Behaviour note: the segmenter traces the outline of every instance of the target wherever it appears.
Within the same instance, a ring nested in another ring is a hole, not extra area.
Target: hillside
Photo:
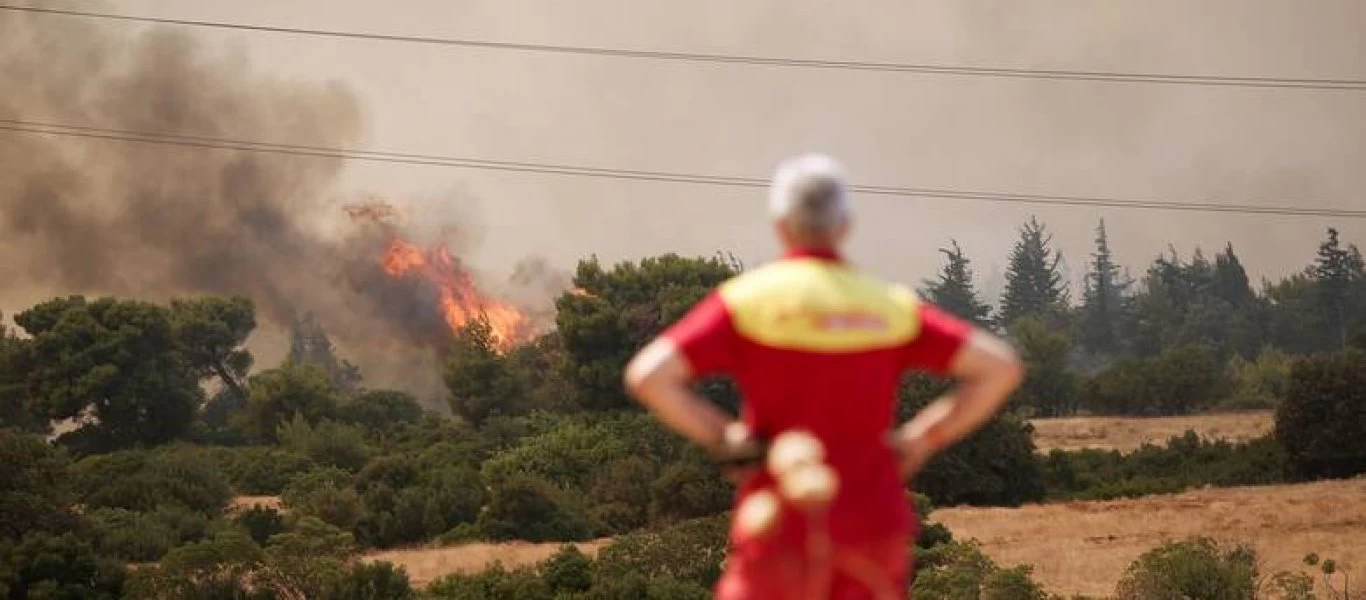
[[[936,511],[931,520],[947,525],[958,538],[977,538],[987,554],[1001,564],[1032,563],[1036,579],[1054,593],[1099,595],[1111,592],[1126,566],[1143,552],[1163,542],[1201,534],[1222,541],[1242,541],[1254,545],[1264,565],[1263,574],[1298,568],[1304,555],[1311,552],[1336,559],[1358,579],[1366,573],[1366,477],[1347,481],[1327,481],[1308,484],[1200,490],[1181,494],[1101,502],[1080,502],[1012,508],[955,508]]]

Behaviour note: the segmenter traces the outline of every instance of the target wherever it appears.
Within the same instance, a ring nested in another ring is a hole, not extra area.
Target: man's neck
[[[798,246],[788,248],[784,253],[783,258],[788,259],[794,259],[811,258],[839,262],[843,262],[843,258],[839,250],[831,247],[807,246]]]

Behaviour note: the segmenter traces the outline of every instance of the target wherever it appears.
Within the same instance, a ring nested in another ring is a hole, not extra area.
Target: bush
[[[90,543],[71,533],[59,535],[35,533],[16,543],[0,543],[0,590],[8,590],[7,598],[53,598],[87,600],[112,600],[121,596],[126,574],[126,568],[118,561],[97,557]]]
[[[35,436],[8,429],[0,429],[0,540],[17,538],[28,533],[39,531],[55,532],[70,528],[76,521],[69,508],[75,502],[68,475],[69,464],[64,455]]]
[[[330,600],[407,600],[416,597],[405,570],[384,560],[371,563],[360,562],[350,568],[331,593],[326,596]]]
[[[1353,350],[1345,352],[1300,359],[1292,367],[1287,397],[1276,412],[1275,436],[1286,450],[1292,468],[1298,476],[1307,478],[1346,477],[1366,472],[1366,420],[1366,352]]]
[[[1098,375],[1087,384],[1085,395],[1092,411],[1102,414],[1139,415],[1166,415],[1189,414],[1206,408],[1228,395],[1233,386],[1225,365],[1220,363],[1214,352],[1203,346],[1186,345],[1170,348],[1153,358],[1124,360]]]
[[[335,468],[326,468],[309,473],[294,480],[284,491],[281,497],[283,506],[304,515],[316,517],[324,522],[346,529],[352,529],[362,517],[362,504],[359,496],[351,484],[352,475]]]
[[[1054,450],[1041,460],[1049,497],[1053,499],[1099,500],[1176,492],[1205,485],[1222,486],[1271,484],[1284,482],[1286,469],[1284,452],[1273,438],[1265,437],[1238,444],[1220,440],[1203,439],[1189,430],[1185,435],[1172,437],[1164,446],[1147,444],[1128,454],[1092,449],[1073,451]]]
[[[299,454],[305,455],[318,464],[339,468],[354,472],[360,470],[365,464],[370,454],[364,435],[360,428],[324,419],[312,426],[302,415],[296,414],[293,418],[279,425],[276,435],[282,446]]]
[[[341,422],[362,427],[369,431],[379,432],[388,431],[400,425],[417,423],[422,419],[424,412],[417,400],[408,393],[390,390],[368,390],[351,399],[342,402],[338,408],[337,419]]]
[[[554,596],[546,583],[533,569],[525,568],[508,571],[500,562],[496,562],[477,574],[453,574],[434,580],[425,592],[430,598],[442,600],[553,600]]]
[[[528,475],[515,475],[494,484],[489,502],[475,522],[480,531],[487,539],[502,540],[517,539],[531,541],[582,541],[591,537],[592,527],[583,516],[582,510],[572,505],[566,493],[546,480]]]
[[[158,560],[178,543],[178,534],[169,527],[146,514],[117,508],[101,508],[87,514],[86,522],[96,547],[101,554],[132,562],[148,562]]]
[[[1256,553],[1248,547],[1221,548],[1216,542],[1207,538],[1194,538],[1184,541],[1167,543],[1140,556],[1126,571],[1116,588],[1117,600],[1147,600],[1157,598],[1182,598],[1190,600],[1244,600],[1254,597],[1257,581]]]
[[[88,457],[76,463],[72,469],[75,486],[80,500],[87,510],[99,508],[121,508],[141,512],[149,512],[160,506],[180,506],[196,512],[212,515],[221,513],[232,497],[232,490],[224,478],[209,463],[190,453],[170,451],[126,451]]]
[[[206,452],[207,456],[224,475],[237,493],[249,495],[278,495],[294,478],[317,468],[313,460],[302,453],[270,446],[251,446],[236,448],[214,448]]]
[[[672,578],[710,589],[720,576],[726,551],[729,523],[727,514],[713,517],[686,521],[657,532],[637,532],[618,537],[599,552],[596,567],[597,580],[621,579],[635,572],[649,579]]]
[[[238,513],[233,519],[234,523],[241,527],[257,545],[265,544],[270,537],[285,531],[285,525],[284,520],[280,512],[273,508],[261,506],[252,506]]]
[[[977,543],[973,542],[949,542],[921,552],[916,564],[914,590],[916,599],[937,600],[979,599],[984,600],[1048,600],[1048,595],[1030,578],[1031,570],[1029,566],[1023,565],[1005,569],[1000,568],[983,553]]]
[[[1288,389],[1292,362],[1289,356],[1273,347],[1261,350],[1255,361],[1248,361],[1235,355],[1230,364],[1233,381],[1233,390],[1229,397],[1220,405],[1225,409],[1263,409],[1277,407],[1288,393]]]

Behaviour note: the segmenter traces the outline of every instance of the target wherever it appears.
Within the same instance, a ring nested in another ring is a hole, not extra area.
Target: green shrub
[[[232,489],[218,471],[193,453],[170,450],[155,451],[124,451],[88,457],[76,463],[72,469],[74,483],[80,500],[88,510],[104,507],[149,512],[160,506],[180,506],[206,514],[220,514],[232,497]]]
[[[1146,600],[1162,598],[1181,598],[1191,600],[1246,600],[1254,597],[1258,576],[1255,552],[1244,546],[1222,548],[1215,542],[1207,538],[1194,538],[1184,541],[1167,543],[1142,555],[1129,566],[1116,588],[1117,600]]]
[[[53,598],[83,600],[112,600],[120,597],[127,571],[121,562],[97,556],[91,544],[72,533],[57,535],[37,533],[23,537],[21,541],[0,543],[0,589],[8,589],[7,598]]]
[[[528,475],[514,475],[493,484],[491,496],[487,505],[477,518],[476,524],[485,538],[497,540],[517,539],[531,541],[581,541],[590,538],[593,529],[580,508],[573,505],[567,494],[546,480]]]
[[[554,600],[554,596],[549,586],[533,569],[525,567],[510,571],[501,564],[496,562],[481,572],[474,574],[453,574],[435,580],[428,586],[426,593],[428,597],[439,600]]]
[[[1073,451],[1054,450],[1040,460],[1049,498],[1097,500],[1176,492],[1193,487],[1275,484],[1285,480],[1286,456],[1275,439],[1265,437],[1242,443],[1203,439],[1190,430],[1185,435],[1173,437],[1163,446],[1147,444],[1128,454],[1092,449]]]
[[[408,600],[416,597],[405,570],[386,561],[378,561],[372,563],[360,562],[351,567],[328,595],[326,600]]]
[[[914,584],[915,598],[926,600],[1048,600],[1048,595],[1030,578],[1031,568],[1026,565],[1003,569],[986,556],[975,541],[965,542],[948,542],[920,552],[917,560]]]
[[[299,452],[268,446],[253,446],[237,448],[216,448],[213,453],[215,464],[222,470],[237,493],[249,495],[278,495],[294,478],[317,468],[317,464],[307,456]]]
[[[179,542],[178,535],[170,527],[147,514],[119,508],[100,508],[86,514],[86,521],[96,548],[101,554],[132,562],[148,562],[158,560]]]
[[[1293,364],[1287,398],[1276,412],[1275,436],[1285,449],[1292,468],[1298,476],[1307,478],[1346,477],[1366,472],[1366,415],[1366,352],[1353,350],[1344,352],[1301,359]]]
[[[581,592],[588,590],[593,584],[593,561],[573,545],[563,545],[556,554],[540,564],[540,570],[545,581],[554,593]]]
[[[1230,363],[1229,369],[1233,378],[1233,388],[1229,397],[1220,406],[1229,409],[1256,409],[1275,408],[1287,396],[1292,362],[1290,356],[1274,348],[1264,348],[1254,362],[1235,356]]]
[[[280,424],[275,435],[283,447],[308,457],[318,464],[344,469],[352,472],[359,471],[365,464],[371,452],[365,440],[364,432],[358,427],[324,419],[314,425],[299,414],[295,414],[293,418]]]
[[[1188,345],[1168,348],[1155,358],[1123,360],[1086,383],[1084,396],[1091,411],[1102,414],[1143,415],[1167,415],[1188,414],[1207,408],[1217,401],[1227,396],[1233,387],[1227,368],[1208,347]]]
[[[599,581],[619,579],[633,573],[638,573],[649,579],[672,578],[710,589],[720,576],[726,549],[729,523],[727,514],[713,517],[685,521],[656,532],[637,532],[618,537],[599,552],[595,568]]]
[[[324,468],[307,474],[297,478],[286,487],[281,497],[283,506],[302,515],[317,517],[327,523],[346,529],[352,529],[361,518],[363,509],[359,495],[352,486],[352,475],[337,468]]]
[[[411,395],[403,392],[390,390],[368,390],[352,398],[344,401],[338,406],[337,419],[341,422],[362,427],[369,431],[388,431],[400,425],[416,423],[422,419],[424,411],[416,399]]]
[[[0,429],[0,540],[17,538],[32,532],[68,530],[76,521],[70,510],[75,498],[68,473],[69,463],[63,454],[42,441],[39,437],[8,429]]]
[[[234,518],[234,522],[247,532],[253,541],[258,545],[263,544],[271,537],[285,531],[285,522],[279,511],[273,508],[261,506],[251,506],[237,514]]]

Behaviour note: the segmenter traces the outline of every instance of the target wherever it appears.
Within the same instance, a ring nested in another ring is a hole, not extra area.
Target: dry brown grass
[[[446,547],[391,550],[368,553],[363,559],[367,561],[387,561],[405,568],[415,588],[424,588],[433,580],[452,573],[475,573],[483,570],[495,562],[500,562],[508,569],[533,565],[550,557],[561,547],[561,543],[506,542],[502,543],[472,543]],[[574,544],[585,554],[593,556],[606,544],[608,539]]]
[[[1127,418],[1113,417],[1078,417],[1039,419],[1030,420],[1035,428],[1035,441],[1039,451],[1046,452],[1052,449],[1073,450],[1088,448],[1128,451],[1138,448],[1145,442],[1163,444],[1170,438],[1192,430],[1205,437],[1226,439],[1230,441],[1243,441],[1259,437],[1271,431],[1273,426],[1273,411],[1250,411],[1244,412],[1174,417]]]
[[[228,508],[229,512],[235,512],[257,506],[265,508],[272,508],[279,511],[285,511],[282,507],[281,501],[278,496],[238,496],[233,499]]]
[[[1337,559],[1360,582],[1366,575],[1366,478],[1296,485],[1198,490],[1182,494],[1103,502],[1081,502],[1028,506],[1016,509],[992,508],[958,508],[937,510],[930,518],[947,526],[958,539],[978,538],[987,554],[1001,565],[1034,564],[1036,578],[1050,591],[1067,595],[1076,593],[1098,596],[1109,594],[1127,566],[1142,553],[1166,541],[1201,535],[1222,541],[1251,543],[1264,563],[1263,573],[1298,569],[1305,554],[1312,552]]]

